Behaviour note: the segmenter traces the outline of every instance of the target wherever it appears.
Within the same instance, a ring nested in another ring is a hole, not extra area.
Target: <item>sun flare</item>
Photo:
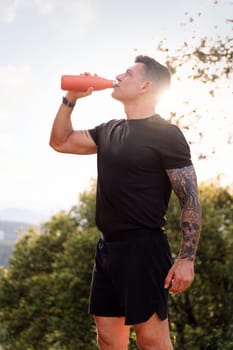
[[[158,112],[168,119],[172,116],[176,116],[175,120],[184,133],[187,139],[191,144],[191,151],[201,180],[206,180],[219,175],[222,185],[231,185],[233,182],[232,170],[226,159],[231,159],[233,152],[233,121],[229,114],[230,106],[232,99],[232,93],[229,87],[224,82],[215,89],[213,97],[210,93],[212,87],[208,84],[204,84],[197,81],[181,80],[173,81],[171,89],[162,96],[161,101],[158,106]],[[200,161],[200,154],[206,157],[204,161]]]

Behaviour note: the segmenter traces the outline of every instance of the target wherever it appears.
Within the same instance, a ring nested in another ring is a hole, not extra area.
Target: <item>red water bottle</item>
[[[101,77],[97,75],[83,74],[79,75],[63,75],[61,78],[61,88],[62,90],[71,91],[86,91],[89,87],[93,87],[95,91],[96,90],[101,90],[114,87],[118,84],[117,80],[112,80]]]

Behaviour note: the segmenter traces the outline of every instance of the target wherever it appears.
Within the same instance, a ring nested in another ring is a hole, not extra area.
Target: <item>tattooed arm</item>
[[[80,130],[74,131],[72,125],[71,120],[72,108],[62,103],[58,111],[52,127],[50,139],[50,146],[54,149],[59,152],[65,153],[82,154],[93,154],[97,152],[97,148],[95,143],[88,132],[89,131],[83,130],[85,131]],[[90,95],[92,91],[90,88],[85,92],[78,93],[72,92],[68,92],[66,96],[68,101],[74,104],[78,98],[84,97]]]
[[[183,238],[182,244],[179,255],[180,259],[186,258],[190,260],[194,260],[199,238],[201,226],[201,211],[200,204],[198,198],[198,192],[196,176],[195,171],[193,166],[190,166],[179,169],[175,169],[167,170],[168,175],[173,189],[179,199],[180,204],[182,212],[181,213],[181,227]]]
[[[193,165],[179,169],[171,169],[167,170],[167,174],[170,180],[173,189],[179,199],[181,210],[181,221],[182,241],[179,254],[177,259],[168,274],[165,284],[166,288],[170,287],[171,292],[181,292],[190,286],[194,278],[194,261],[199,239],[201,228],[201,209],[198,197],[197,181],[195,171]]]

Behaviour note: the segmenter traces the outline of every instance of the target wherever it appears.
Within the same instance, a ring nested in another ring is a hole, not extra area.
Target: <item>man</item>
[[[118,82],[112,93],[112,97],[123,103],[126,119],[112,120],[88,131],[72,130],[71,114],[77,100],[91,94],[94,89],[90,88],[85,92],[68,91],[59,109],[52,128],[50,144],[55,150],[65,153],[98,155],[98,169],[96,223],[102,235],[97,245],[95,266],[93,272],[90,300],[90,313],[94,315],[96,324],[99,350],[127,350],[130,325],[134,325],[138,345],[141,350],[172,350],[167,317],[167,304],[168,292],[181,293],[190,286],[194,278],[194,260],[199,238],[201,225],[201,215],[195,171],[191,161],[189,147],[181,131],[155,113],[155,108],[161,92],[170,85],[170,75],[168,69],[149,56],[137,56],[134,65],[116,77]],[[168,242],[164,229],[166,212],[172,188],[179,198],[181,209],[181,219],[182,241],[179,254],[173,265]]]

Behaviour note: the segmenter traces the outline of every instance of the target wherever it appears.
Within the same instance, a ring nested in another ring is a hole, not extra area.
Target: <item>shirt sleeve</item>
[[[100,141],[101,135],[101,134],[108,133],[116,124],[117,123],[121,121],[119,120],[114,119],[104,123],[103,123],[95,127],[96,128],[88,129],[88,131],[89,133],[96,144],[98,146]]]
[[[93,140],[96,144],[97,146],[97,132],[96,128],[92,128],[94,129],[89,129],[88,132]]]
[[[89,133],[96,144],[98,147],[99,141],[99,134],[100,130],[104,128],[105,124],[106,123],[103,123],[99,125],[94,128],[88,130]]]
[[[160,151],[161,159],[164,169],[173,169],[180,168],[192,165],[191,155],[190,152],[190,148],[183,134],[179,128],[175,125],[171,125],[168,129],[165,136],[163,134],[163,146]]]

